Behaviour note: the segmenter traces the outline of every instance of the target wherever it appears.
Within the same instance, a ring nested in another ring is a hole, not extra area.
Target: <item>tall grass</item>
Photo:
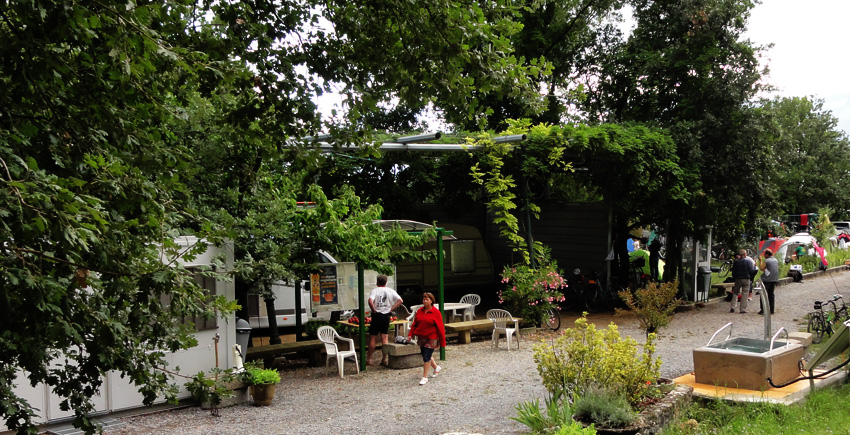
[[[839,387],[819,389],[810,394],[804,404],[782,405],[755,403],[738,404],[717,400],[692,403],[686,411],[664,431],[664,435],[725,434],[831,434],[850,434],[850,385],[846,384]]]

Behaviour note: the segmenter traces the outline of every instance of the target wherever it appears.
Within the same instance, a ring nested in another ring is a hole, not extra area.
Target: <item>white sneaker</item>
[[[438,365],[431,375],[432,378],[437,377],[441,371],[442,369],[442,367]]]
[[[424,385],[428,382],[428,378],[426,377],[422,377],[419,383],[419,385]]]

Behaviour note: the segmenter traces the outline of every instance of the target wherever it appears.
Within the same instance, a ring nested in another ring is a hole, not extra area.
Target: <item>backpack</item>
[[[796,270],[792,270],[788,272],[791,276],[793,280],[793,282],[802,282],[803,278],[803,274],[800,271]]]

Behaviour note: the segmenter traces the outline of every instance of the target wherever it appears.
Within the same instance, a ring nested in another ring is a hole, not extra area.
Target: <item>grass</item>
[[[738,404],[718,400],[694,402],[673,422],[664,431],[664,435],[723,434],[784,434],[788,433],[803,434],[847,434],[850,426],[850,383],[834,388],[827,388],[816,390],[807,397],[805,403],[791,406],[759,403]]]

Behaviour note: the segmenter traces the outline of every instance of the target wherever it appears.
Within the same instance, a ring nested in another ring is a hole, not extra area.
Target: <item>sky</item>
[[[770,96],[802,97],[813,96],[824,100],[823,109],[830,111],[838,120],[838,129],[850,134],[850,55],[846,52],[850,37],[847,21],[850,16],[850,0],[763,0],[762,4],[756,6],[752,11],[746,36],[759,45],[775,44],[767,53],[765,60],[771,72],[766,82],[780,89]]]

